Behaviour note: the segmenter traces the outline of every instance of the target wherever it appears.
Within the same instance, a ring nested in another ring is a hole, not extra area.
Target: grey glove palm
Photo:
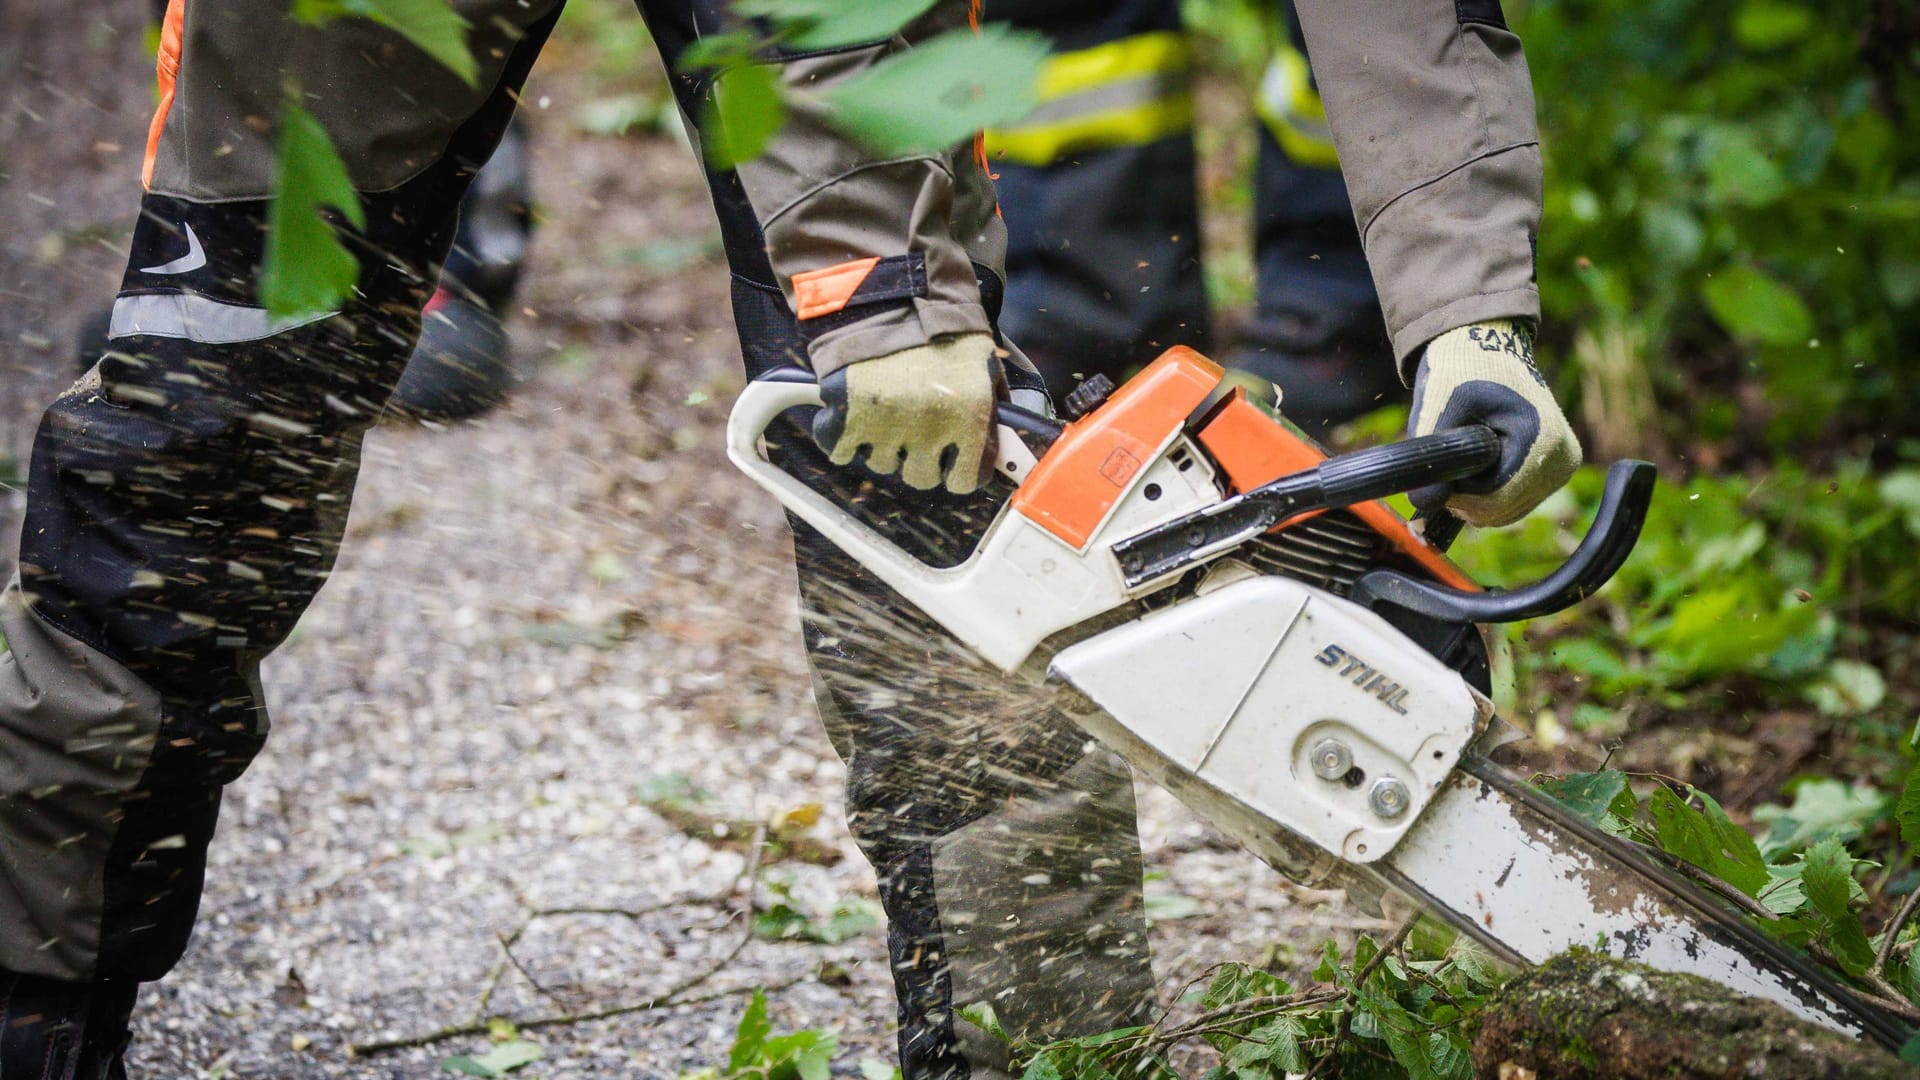
[[[824,406],[814,420],[814,438],[835,465],[851,465],[865,450],[865,467],[882,476],[898,472],[905,484],[923,491],[943,485],[952,494],[967,494],[979,488],[992,439],[996,398],[995,351],[991,337],[983,333],[944,336],[929,344],[848,365],[820,380]]]
[[[1416,375],[1409,433],[1418,436],[1477,423],[1493,428],[1502,438],[1501,460],[1491,477],[1420,489],[1410,494],[1416,507],[1431,511],[1444,505],[1475,526],[1498,526],[1516,522],[1567,481],[1582,462],[1582,450],[1575,434],[1533,363],[1531,333],[1525,328],[1504,319],[1462,327],[1442,335],[1427,346]]]

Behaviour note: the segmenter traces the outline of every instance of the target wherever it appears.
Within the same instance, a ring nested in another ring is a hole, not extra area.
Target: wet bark
[[[1503,1080],[1608,1078],[1612,1080],[1840,1077],[1857,1078],[1912,1077],[1914,1071],[1878,1047],[1797,1019],[1775,1004],[1744,996],[1699,977],[1669,973],[1578,951],[1558,957],[1512,981],[1497,993],[1477,1022],[1473,1035],[1473,1058],[1478,1076]]]

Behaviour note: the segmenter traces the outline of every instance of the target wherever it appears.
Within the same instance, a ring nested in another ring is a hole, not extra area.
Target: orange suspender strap
[[[164,122],[173,104],[182,48],[185,0],[169,0],[161,30],[160,43],[156,64],[158,99],[156,111],[150,124],[142,169],[142,186],[150,189]]]

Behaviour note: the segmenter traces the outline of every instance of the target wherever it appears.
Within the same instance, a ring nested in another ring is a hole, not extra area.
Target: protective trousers
[[[343,533],[361,439],[405,365],[467,182],[501,136],[520,85],[559,13],[558,1],[462,3],[481,79],[470,88],[385,29],[352,19],[314,30],[289,23],[282,0],[176,3],[163,29],[162,112],[154,124],[146,192],[105,358],[46,411],[34,447],[19,577],[0,603],[9,654],[0,664],[0,1011],[21,1037],[0,1042],[0,1074],[36,1078],[104,1067],[118,1046],[87,1048],[124,1019],[133,984],[161,977],[180,957],[194,920],[221,793],[261,749],[269,726],[256,672],[326,579]],[[901,1053],[909,1077],[991,1076],[1004,1054],[968,1041],[957,1007],[994,996],[1001,1017],[1031,1036],[1088,1033],[1139,1021],[1151,1000],[1129,771],[1057,718],[966,663],[959,650],[900,649],[937,632],[893,610],[883,586],[802,536],[797,548],[833,743],[849,759],[851,819],[880,877],[899,996]],[[991,193],[968,148],[873,166],[805,116],[752,170],[709,174],[733,274],[735,312],[750,373],[831,353],[848,363],[955,329],[991,329],[1001,247]],[[258,306],[263,231],[275,144],[259,127],[297,82],[300,102],[330,132],[364,204],[366,227],[339,230],[359,261],[359,288],[336,312],[283,323]],[[850,305],[860,317],[800,330],[769,258],[794,259],[812,244],[824,259],[862,253],[917,262],[919,289]],[[722,4],[642,3],[667,62],[720,23]],[[780,61],[816,82],[905,46],[895,42]],[[899,504],[948,536],[941,514],[982,519],[987,503]],[[675,75],[674,88],[687,115],[698,118],[711,88],[703,76]],[[966,8],[946,3],[909,30],[907,39],[966,24]],[[834,472],[802,441],[781,451],[795,468]],[[1062,874],[1051,888],[1033,884],[1036,865]]]

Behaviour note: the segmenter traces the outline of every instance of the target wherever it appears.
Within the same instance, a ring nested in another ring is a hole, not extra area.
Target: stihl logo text
[[[1314,657],[1318,662],[1337,671],[1341,677],[1347,679],[1364,692],[1376,698],[1389,709],[1401,715],[1408,714],[1404,704],[1409,692],[1395,681],[1336,644],[1329,644]]]

